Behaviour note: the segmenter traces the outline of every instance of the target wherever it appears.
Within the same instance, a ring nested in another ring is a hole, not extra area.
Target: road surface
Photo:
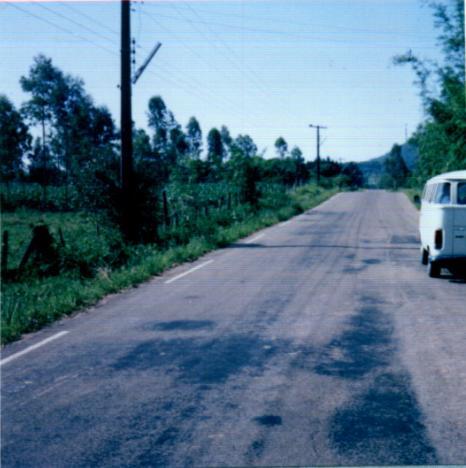
[[[108,298],[97,307],[60,322],[4,349],[2,367],[2,461],[4,467],[282,465],[349,464],[466,464],[466,283],[454,278],[430,279],[420,264],[417,231],[417,212],[403,194],[376,191],[339,194],[310,212],[256,234],[228,248],[211,253],[193,264],[182,265],[135,289]]]

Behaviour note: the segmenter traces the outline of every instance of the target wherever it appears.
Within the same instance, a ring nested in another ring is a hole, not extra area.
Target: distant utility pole
[[[133,156],[132,133],[131,83],[131,54],[130,9],[130,0],[122,0],[121,5],[121,81],[120,85],[121,95],[121,157],[120,170],[122,194],[122,226],[123,234],[127,241],[135,241],[135,226],[133,222],[132,208],[133,202]]]
[[[317,176],[317,183],[320,183],[320,129],[326,129],[327,127],[320,125],[316,125],[310,124],[309,127],[314,128],[316,128],[317,132],[316,156]]]

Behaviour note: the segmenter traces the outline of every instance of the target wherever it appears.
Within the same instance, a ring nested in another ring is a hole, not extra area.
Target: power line
[[[234,68],[238,71],[242,78],[244,77],[244,71],[248,72],[253,77],[251,81],[255,81],[257,89],[261,92],[263,101],[262,106],[264,110],[265,101],[268,105],[270,98],[270,93],[266,91],[262,84],[253,71],[248,70],[243,64],[238,64],[232,57],[236,57],[236,52],[227,45],[218,35],[209,28],[212,35],[216,40],[222,44],[227,53],[223,55]],[[191,19],[185,17],[185,16],[176,5],[172,4],[172,7],[187,21],[193,26],[195,30],[205,37],[209,41],[211,42],[209,38],[204,34]],[[194,14],[199,18],[201,18],[190,5],[187,5]],[[215,40],[213,44],[216,49],[222,52],[216,42]]]
[[[63,27],[47,19],[33,13],[15,4],[10,4],[11,6],[53,27],[77,38],[85,41],[103,50],[116,57],[119,56],[117,52],[99,44],[69,29]],[[193,94],[193,90],[188,81],[185,81],[185,85],[177,78],[160,77],[167,82],[172,84],[174,86],[185,89],[188,94]],[[94,30],[88,27],[85,27],[80,23],[76,21],[72,21],[77,25],[84,28],[98,36],[104,37]],[[198,91],[194,92],[201,99],[205,99]],[[52,9],[45,7],[49,12],[56,13]],[[228,105],[233,105],[237,111],[237,106],[232,102]],[[65,15],[58,14],[58,15],[66,18]],[[81,15],[90,18],[88,15],[83,14]],[[42,7],[44,5],[38,5]],[[112,33],[116,34],[118,33],[114,32]],[[114,43],[113,39],[111,43]],[[218,107],[223,110],[225,109]],[[155,76],[153,72],[151,73]],[[216,96],[217,100],[218,96]]]
[[[314,42],[329,44],[361,44],[367,47],[393,47],[393,43],[375,42],[371,37],[371,43],[368,43],[366,39],[357,40],[351,39],[338,39],[319,36],[314,36],[317,34],[327,34],[332,35],[336,33],[319,33],[312,31],[289,31],[268,29],[245,27],[242,25],[237,25],[207,21],[202,20],[199,23],[207,25],[215,25],[223,28],[236,29],[242,32],[247,32],[255,34],[278,35],[276,36],[296,37],[298,40],[310,36]],[[159,17],[170,19],[180,19],[177,17],[164,14],[158,14]],[[428,47],[424,45],[424,48],[435,48],[435,46]],[[176,8],[172,3],[171,6]],[[429,43],[432,41],[424,41]]]
[[[238,56],[235,50],[230,47],[218,34],[211,29],[208,23],[205,23],[212,35],[217,38],[227,51],[237,60],[242,60]],[[249,73],[252,78],[258,85],[261,91],[264,92],[264,86],[263,84],[255,72],[251,70],[242,63],[241,65],[242,69]],[[183,2],[196,16],[202,23],[202,18],[197,12],[189,3]],[[265,93],[268,99],[268,94],[266,91]]]
[[[191,53],[201,61],[210,69],[212,68],[223,74],[225,72],[218,67],[210,61],[207,60],[192,47],[186,43],[183,39],[181,39],[177,33],[175,33],[165,26],[158,21],[152,14],[147,12],[142,13],[149,18],[161,28],[165,30],[168,34],[173,34],[173,36],[178,38],[185,49]],[[224,75],[228,78],[231,76]]]
[[[180,40],[183,46],[191,53],[204,63],[210,68],[214,68],[216,70],[220,73],[224,74],[223,70],[219,68],[214,64],[206,59],[184,41],[181,38]],[[169,33],[172,33],[170,30],[156,20],[152,14],[143,11],[143,14],[149,18],[153,21],[160,27]],[[220,95],[215,95],[211,93],[214,99],[221,99],[225,101],[226,98]],[[230,105],[233,105],[236,110],[238,109],[238,105],[232,101]],[[225,77],[228,79],[232,77],[229,75],[225,74]],[[202,83],[200,83],[200,86],[204,87]],[[176,32],[172,34],[176,36]]]
[[[118,32],[108,27],[104,24],[96,20],[90,16],[80,11],[76,8],[67,3],[63,3],[66,7],[79,14],[83,17],[94,22],[97,25],[106,29],[113,34],[119,36]],[[173,79],[168,79],[169,82],[174,85],[178,87],[180,82],[178,78],[174,78],[178,80],[178,83],[172,80]],[[99,33],[87,27],[84,28],[86,29],[94,34],[101,36]],[[75,21],[73,22],[79,26],[85,27]],[[50,12],[57,13],[49,8],[47,8]],[[142,50],[146,51],[146,49],[140,46]],[[101,37],[109,39],[104,36]],[[168,73],[170,70],[168,67]],[[166,76],[164,79],[167,80]],[[115,41],[111,40],[113,44],[113,42]],[[187,81],[184,83],[188,83]],[[59,15],[62,16],[64,15]]]
[[[77,8],[73,6],[68,2],[63,2],[59,4],[77,13],[83,17],[99,26],[113,34],[117,36],[119,36],[119,32],[109,27],[103,23],[96,20],[96,19],[89,15],[81,11]]]
[[[270,100],[270,87],[263,83],[262,81],[254,71],[247,67],[242,63],[242,68],[246,71],[256,84],[263,97],[268,103]],[[208,29],[214,37],[216,37],[229,53],[238,60],[240,60],[234,49],[233,49],[215,32],[210,28],[209,23],[203,21],[203,19],[191,5],[185,1],[183,2],[196,16],[202,23],[206,24]],[[286,113],[292,117],[294,117],[290,111],[286,108]]]
[[[16,9],[25,13],[55,28],[72,35],[105,51],[113,55],[117,55],[115,51],[111,50],[106,47],[99,44],[91,40],[57,24],[31,12],[17,5],[18,4],[9,3],[9,5]]]
[[[293,25],[309,27],[318,27],[335,30],[329,33],[333,34],[341,32],[344,33],[349,33],[377,35],[393,35],[398,36],[401,34],[419,36],[419,33],[413,33],[412,30],[399,30],[385,31],[378,29],[368,29],[354,28],[332,24],[315,23],[294,21],[286,19],[286,23],[289,25]],[[265,15],[255,16],[248,14],[247,16],[240,14],[215,12],[204,8],[197,8],[197,10],[213,16],[219,16],[223,18],[236,18],[241,19],[244,23],[244,20],[256,20],[261,22],[268,21],[283,24],[284,20],[283,18],[273,18]],[[159,6],[171,6],[170,4],[166,4],[160,3]],[[431,33],[424,33],[424,36],[431,37]],[[164,15],[164,17],[171,18],[175,18],[170,16]]]
[[[89,32],[113,44],[115,43],[114,39],[108,38],[110,37],[105,36],[98,32],[72,19],[67,16],[48,7],[47,7],[41,3],[37,3],[37,5],[41,8],[54,14],[59,17],[63,18],[68,21]]]

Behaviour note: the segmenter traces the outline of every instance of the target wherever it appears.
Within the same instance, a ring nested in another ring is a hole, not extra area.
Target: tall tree
[[[227,126],[226,125],[222,125],[220,131],[223,144],[224,145],[225,157],[224,159],[228,159],[231,155],[231,148],[233,141],[233,139]]]
[[[61,174],[57,165],[50,164],[51,159],[49,146],[44,147],[40,138],[36,137],[32,145],[32,148],[28,155],[28,164],[27,169],[29,181],[38,183],[42,185],[43,195],[42,194],[44,204],[47,198],[47,185],[53,185],[58,184],[61,180]]]
[[[64,77],[62,72],[52,65],[52,60],[43,55],[39,55],[34,58],[34,62],[29,71],[29,75],[20,77],[20,83],[23,90],[31,94],[30,100],[23,105],[22,110],[24,114],[33,125],[40,125],[42,142],[42,175],[45,176],[49,170],[57,166],[57,161],[52,160],[52,156],[48,144],[48,136],[52,130],[53,126],[54,114],[57,108],[57,103],[61,101],[64,93],[65,85]],[[45,187],[48,181],[42,179],[42,184],[44,188],[44,198],[45,196]]]
[[[295,168],[295,183],[301,183],[309,179],[309,172],[306,166],[302,151],[298,146],[294,146],[290,152],[290,157],[294,164]]]
[[[418,144],[420,156],[416,170],[419,183],[435,174],[446,171],[466,168],[466,111],[464,90],[465,86],[465,49],[464,0],[451,0],[447,2],[429,2],[433,9],[436,27],[439,31],[438,39],[443,55],[443,63],[432,63],[432,61],[423,60],[409,52],[394,58],[395,64],[410,64],[415,73],[421,96],[428,118],[419,128],[412,139]]]
[[[325,177],[334,177],[340,174],[341,173],[343,168],[341,164],[327,157],[321,160],[321,165],[320,167],[321,175]],[[314,161],[310,164],[312,164],[312,167],[315,171],[315,161]]]
[[[294,146],[290,152],[290,157],[294,160],[302,163],[304,162],[303,153],[299,147],[298,146]]]
[[[384,173],[381,184],[383,187],[395,189],[404,186],[410,173],[402,156],[402,149],[400,145],[396,144],[392,147],[389,157],[384,161]]]
[[[175,167],[179,159],[187,153],[188,149],[188,143],[181,127],[176,120],[173,114],[167,107],[161,96],[154,96],[149,101],[148,121],[149,127],[154,130],[153,143],[153,148],[159,155],[168,167],[167,168],[168,172]]]
[[[23,158],[30,149],[32,139],[27,126],[24,122],[22,116],[15,108],[12,102],[4,95],[0,95],[0,175],[2,181],[9,182],[21,176],[24,167]]]
[[[161,154],[163,154],[167,150],[168,144],[170,124],[170,119],[169,112],[163,100],[160,96],[154,96],[149,100],[148,107],[149,107],[148,114],[148,126],[154,130],[153,145],[155,150]]]
[[[202,146],[202,131],[199,122],[193,115],[186,126],[186,142],[188,146],[188,151],[191,158],[195,159],[199,159],[201,154]]]
[[[275,146],[277,153],[280,158],[285,158],[287,154],[288,150],[288,145],[284,138],[280,136],[275,142],[274,146]]]
[[[221,134],[217,128],[212,128],[209,132],[207,136],[207,158],[215,167],[219,168],[223,161],[224,153],[224,149]]]
[[[141,162],[153,159],[153,153],[152,148],[150,142],[150,138],[144,129],[137,129],[133,131],[133,152],[135,161]]]
[[[238,135],[234,140],[231,146],[232,156],[240,156],[248,158],[251,158],[257,155],[257,147],[252,138],[248,135]]]
[[[168,161],[173,167],[175,166],[185,159],[189,152],[189,144],[181,126],[177,125],[170,129],[169,134],[169,144]]]
[[[27,77],[23,76],[20,81],[23,90],[31,94],[31,99],[24,104],[23,110],[33,124],[39,124],[42,129],[43,152],[49,160],[48,165],[65,172],[67,182],[82,179],[81,174],[91,166],[102,163],[104,158],[111,155],[113,145],[117,136],[114,123],[109,111],[104,107],[95,107],[92,98],[84,91],[84,84],[82,80],[63,73],[60,69],[53,65],[52,60],[40,54],[35,59]]]
[[[342,173],[348,178],[348,184],[352,187],[361,187],[364,182],[363,174],[358,165],[353,162],[351,162],[344,165]]]

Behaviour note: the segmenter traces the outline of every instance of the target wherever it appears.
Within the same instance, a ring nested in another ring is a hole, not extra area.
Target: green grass
[[[166,234],[164,247],[148,245],[127,248],[122,245],[118,233],[109,227],[99,226],[94,219],[86,215],[77,213],[40,213],[29,211],[20,211],[3,214],[3,229],[10,230],[11,244],[10,268],[17,266],[30,238],[31,226],[40,222],[46,223],[55,237],[61,227],[66,244],[60,251],[67,261],[60,276],[42,278],[30,277],[20,282],[3,282],[2,287],[2,318],[1,339],[4,344],[19,338],[24,333],[34,331],[63,316],[93,304],[106,295],[138,284],[178,264],[196,259],[210,251],[227,245],[260,229],[285,220],[317,205],[336,193],[337,189],[325,189],[312,185],[308,185],[282,197],[279,206],[277,200],[264,200],[260,210],[255,213],[248,209],[239,210],[228,217],[222,210],[188,229],[181,226],[178,230],[185,229],[185,233],[176,237],[176,229]],[[82,262],[90,268],[90,275],[83,274]]]
[[[420,199],[422,190],[417,188],[404,188],[406,189],[402,189],[402,190],[408,197],[415,207],[419,210],[420,208]],[[417,196],[419,201],[415,200],[415,196],[416,198]]]
[[[38,224],[47,224],[52,234],[59,240],[59,229],[61,229],[65,243],[78,244],[84,239],[92,240],[94,242],[100,237],[104,237],[109,234],[102,227],[98,220],[84,213],[69,213],[43,212],[25,209],[21,209],[13,212],[2,214],[2,230],[8,230],[9,234],[9,244],[10,246],[9,263],[11,267],[18,266],[25,251],[31,239],[32,228]]]

